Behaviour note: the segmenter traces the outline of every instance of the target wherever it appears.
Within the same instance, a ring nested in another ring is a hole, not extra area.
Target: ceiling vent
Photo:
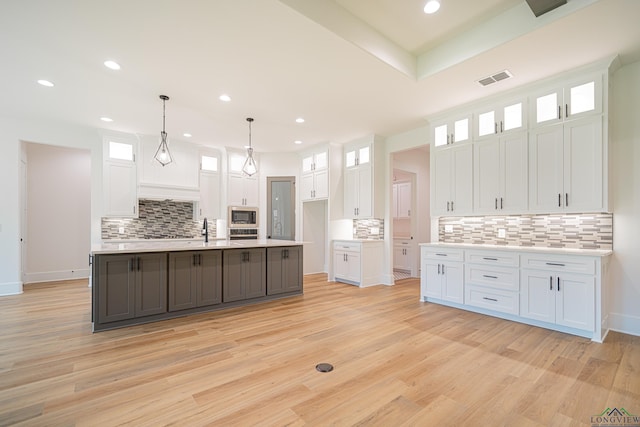
[[[494,83],[510,78],[513,76],[508,70],[504,70],[476,81],[483,86],[487,86]]]
[[[538,17],[567,3],[567,0],[526,0],[529,6],[536,17]]]

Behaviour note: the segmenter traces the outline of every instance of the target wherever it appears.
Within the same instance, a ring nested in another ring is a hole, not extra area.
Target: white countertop
[[[335,239],[334,242],[356,243],[382,243],[385,241],[381,239]]]
[[[307,242],[299,241],[266,239],[250,240],[211,240],[206,243],[202,240],[192,240],[167,239],[163,240],[157,240],[115,243],[105,243],[93,245],[91,250],[91,254],[110,254],[131,253],[154,252],[186,251],[193,250],[226,249],[256,248],[265,247],[298,246]]]
[[[420,243],[419,246],[428,247],[435,247],[467,249],[490,250],[513,251],[536,253],[545,253],[563,255],[572,255],[595,256],[603,257],[611,255],[613,252],[612,250],[590,249],[564,248],[539,247],[525,246],[511,246],[501,245],[479,244],[449,243],[436,242],[434,243]]]

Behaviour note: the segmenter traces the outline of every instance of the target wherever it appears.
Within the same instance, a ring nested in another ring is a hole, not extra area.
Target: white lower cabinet
[[[333,276],[335,281],[345,283],[352,284],[361,287],[374,285],[382,283],[382,270],[384,251],[383,241],[368,241],[336,240],[333,244]]]
[[[610,252],[598,251],[570,254],[554,254],[554,249],[537,251],[506,248],[499,250],[469,248],[474,245],[459,245],[455,248],[441,244],[421,244],[421,300],[439,303],[507,319],[589,338],[601,343],[608,331],[608,269]]]
[[[463,304],[464,300],[464,269],[462,260],[464,251],[452,249],[432,250],[422,248],[421,257],[421,292],[423,300],[431,298]]]

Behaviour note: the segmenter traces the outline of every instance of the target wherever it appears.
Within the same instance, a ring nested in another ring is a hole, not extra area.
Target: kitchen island
[[[92,323],[94,332],[249,304],[303,294],[302,263],[303,250],[301,241],[268,240],[160,241],[116,243],[103,243],[92,248]]]

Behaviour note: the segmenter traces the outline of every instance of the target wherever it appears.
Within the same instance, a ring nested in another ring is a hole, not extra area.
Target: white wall
[[[2,202],[0,206],[0,295],[13,294],[22,292],[20,232],[20,200],[19,196],[21,151],[22,142],[32,142],[67,147],[87,149],[91,154],[91,243],[100,242],[100,217],[102,209],[102,141],[96,129],[75,126],[43,120],[36,121],[7,118],[0,118],[0,145],[4,153],[0,158],[0,195]]]
[[[620,69],[614,74],[612,91],[613,103],[610,119],[613,131],[612,141],[613,147],[613,166],[610,173],[613,195],[613,245],[614,253],[611,265],[612,293],[610,291],[611,304],[610,325],[612,329],[640,335],[640,62],[636,62]]]
[[[27,248],[23,279],[25,283],[89,277],[88,255],[90,251],[91,179],[91,162],[90,151],[85,149],[66,148],[40,144],[26,143],[27,171],[27,234],[24,243]]]

